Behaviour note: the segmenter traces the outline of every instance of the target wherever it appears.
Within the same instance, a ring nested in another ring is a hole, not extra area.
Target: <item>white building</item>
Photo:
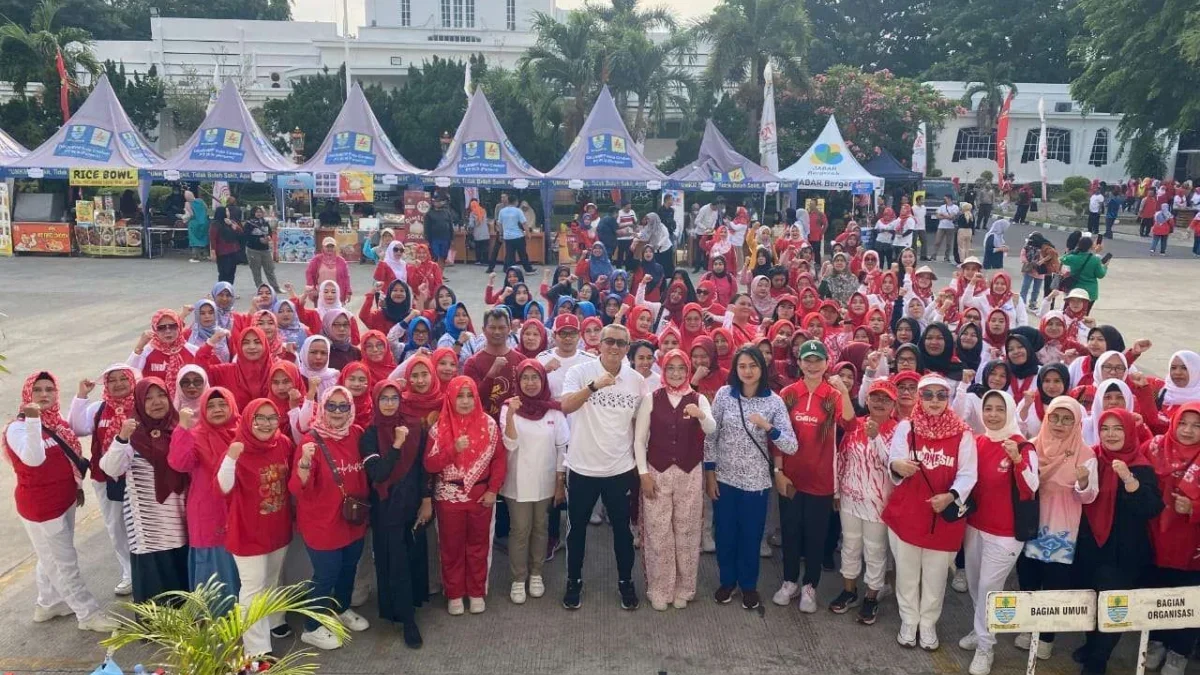
[[[1007,140],[1008,168],[1018,183],[1041,181],[1037,155],[1040,132],[1038,101],[1044,99],[1047,131],[1048,183],[1059,184],[1068,176],[1082,176],[1111,182],[1130,177],[1126,169],[1127,150],[1116,136],[1122,115],[1086,111],[1078,102],[1071,99],[1068,84],[1016,83],[1017,91],[1010,110]],[[971,109],[963,115],[950,120],[932,140],[934,165],[945,177],[956,177],[963,181],[973,181],[985,170],[998,175],[996,159],[997,143],[995,129],[979,129],[976,119],[976,110],[982,97],[980,93],[972,99]],[[963,82],[934,81],[926,82],[950,100],[960,100],[967,90]],[[1174,163],[1174,149],[1169,159]]]

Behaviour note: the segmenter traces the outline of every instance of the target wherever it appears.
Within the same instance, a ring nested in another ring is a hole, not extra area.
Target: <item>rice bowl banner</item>
[[[343,171],[338,174],[338,200],[347,203],[370,203],[374,201],[374,176],[371,172],[351,171]]]
[[[138,170],[131,168],[70,168],[69,173],[69,184],[78,187],[101,187],[124,188],[137,188],[139,184]]]

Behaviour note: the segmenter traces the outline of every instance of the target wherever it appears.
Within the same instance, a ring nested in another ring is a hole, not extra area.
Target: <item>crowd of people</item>
[[[353,609],[355,589],[373,566],[379,620],[396,625],[411,648],[423,644],[417,612],[438,586],[450,615],[486,612],[494,541],[506,541],[508,600],[519,605],[549,592],[542,570],[566,542],[563,607],[582,607],[589,524],[610,523],[620,606],[637,610],[643,594],[656,612],[679,611],[698,600],[700,556],[714,552],[719,573],[713,601],[760,607],[759,560],[780,546],[784,581],[768,600],[812,614],[822,606],[871,626],[891,594],[900,618],[899,645],[937,651],[945,587],[969,593],[976,611],[957,646],[974,652],[970,674],[986,675],[997,657],[986,617],[986,595],[1002,588],[1014,567],[1022,590],[1127,588],[1200,584],[1200,354],[1186,350],[1152,361],[1162,379],[1141,371],[1152,345],[1088,316],[1094,297],[1079,287],[1063,297],[1062,310],[1033,311],[1003,269],[989,274],[980,260],[967,255],[949,280],[920,265],[902,209],[895,262],[886,266],[849,228],[821,261],[822,219],[795,217],[783,232],[756,225],[742,206],[731,219],[699,209],[698,278],[675,266],[675,233],[656,212],[639,221],[619,209],[573,266],[561,265],[535,282],[513,265],[483,290],[487,311],[474,317],[424,244],[410,261],[398,240],[383,244],[373,289],[354,294],[333,250],[310,267],[304,291],[264,283],[241,306],[226,281],[194,304],[155,312],[128,358],[77,384],[64,416],[61,384],[48,369],[27,375],[19,415],[4,429],[4,453],[16,473],[16,508],[37,556],[35,623],[73,614],[82,630],[110,631],[113,625],[84,581],[73,539],[74,514],[85,498],[97,499],[122,575],[115,592],[142,602],[216,578],[242,605],[278,583],[287,556],[308,558],[313,594],[352,632],[373,623]],[[1195,646],[1197,630],[1154,634],[1150,665],[1181,675]],[[1104,673],[1119,634],[1092,633],[1074,655],[1085,673]],[[281,616],[257,623],[245,636],[246,655],[267,655],[291,630]],[[310,620],[299,639],[323,650],[342,646],[336,635]],[[841,575],[840,593],[817,597],[822,573]],[[1056,636],[1042,633],[1036,656],[1050,657]]]

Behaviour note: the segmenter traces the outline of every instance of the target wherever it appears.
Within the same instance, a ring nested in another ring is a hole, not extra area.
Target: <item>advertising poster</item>
[[[125,220],[116,221],[114,210],[102,208],[103,204],[98,204],[92,200],[78,200],[76,204],[75,238],[81,253],[90,256],[138,257],[142,254],[143,230]]]
[[[349,171],[343,171],[338,174],[338,200],[345,203],[374,203],[374,177],[371,172]]]
[[[11,217],[11,201],[8,181],[0,181],[0,256],[11,256],[13,252],[12,230]]]
[[[584,165],[589,167],[596,166],[626,168],[632,168],[632,159],[627,150],[628,141],[624,137],[606,133],[592,136],[588,139],[588,145],[585,152]]]
[[[25,253],[46,253],[67,255],[71,253],[70,231],[69,226],[51,223],[13,223],[14,251]]]
[[[406,190],[404,194],[406,238],[405,243],[421,243],[425,241],[424,234],[424,216],[431,209],[430,197],[429,193],[418,190]]]
[[[304,228],[285,228],[278,229],[277,250],[277,260],[282,263],[308,263],[315,255],[314,229]]]

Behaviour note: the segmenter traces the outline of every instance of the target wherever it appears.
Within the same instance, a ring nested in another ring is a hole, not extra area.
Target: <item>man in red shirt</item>
[[[478,382],[480,398],[486,413],[498,421],[501,407],[505,401],[516,394],[517,373],[516,367],[521,358],[510,349],[508,342],[510,331],[510,321],[508,313],[502,309],[495,308],[487,312],[484,317],[485,346],[469,358],[464,365],[463,374]]]
[[[824,344],[815,339],[802,344],[799,354],[802,378],[781,392],[797,437],[798,449],[794,455],[775,454],[775,482],[779,497],[784,570],[782,586],[772,599],[776,604],[785,606],[799,594],[801,612],[812,613],[817,611],[815,590],[819,582],[826,537],[833,509],[833,497],[836,491],[836,424],[854,419],[854,411],[847,388],[838,375],[827,378],[828,354]],[[801,556],[806,560],[802,588],[799,584]]]

